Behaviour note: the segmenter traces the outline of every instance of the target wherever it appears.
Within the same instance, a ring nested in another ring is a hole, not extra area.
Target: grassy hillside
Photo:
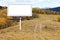
[[[0,9],[0,29],[8,27],[17,22],[14,21],[16,20],[12,20],[13,18],[14,17],[10,17],[8,16],[7,18],[7,8],[2,7],[4,8]]]
[[[3,22],[5,25],[6,21],[5,20],[9,19],[8,22],[11,22],[11,21],[9,21],[10,20],[13,19],[13,22],[11,24],[13,23],[14,25],[10,25],[10,27],[7,26],[4,26],[8,28],[5,28],[0,30],[0,40],[60,40],[60,22],[58,21],[58,19],[60,20],[60,15],[58,14],[58,12],[51,12],[47,10],[39,9],[39,10],[42,10],[38,12],[38,11],[36,12],[36,10],[38,10],[38,9],[34,9],[34,10],[32,10],[33,16],[32,17],[22,17],[22,30],[20,30],[19,22],[16,23],[16,24],[14,24],[17,21],[16,19],[20,19],[18,17],[8,17],[6,16],[7,19],[5,19],[5,17],[2,18],[1,16],[0,18],[4,19],[3,21],[0,19],[1,21],[0,21],[0,25],[1,25],[1,22]],[[6,9],[1,9],[1,11],[6,10]],[[5,15],[5,12],[8,12],[6,11],[4,12]],[[48,14],[44,13],[47,12]],[[9,23],[7,24],[8,25]],[[37,17],[37,16],[39,16]],[[59,16],[57,17],[57,16]],[[15,19],[15,18],[17,18]],[[54,14],[55,13],[55,14]],[[3,15],[3,14],[2,14]],[[1,27],[1,26],[0,26]],[[2,27],[3,27],[3,26]]]

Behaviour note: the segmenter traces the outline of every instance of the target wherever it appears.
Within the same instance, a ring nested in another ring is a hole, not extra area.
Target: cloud
[[[44,7],[43,8],[47,7],[51,7],[60,6],[60,1],[58,0],[0,0],[0,5],[5,6],[9,5],[10,4],[32,4],[33,7],[42,7],[40,8]]]
[[[0,2],[0,6],[6,6],[11,3],[15,2],[15,0],[1,0]]]

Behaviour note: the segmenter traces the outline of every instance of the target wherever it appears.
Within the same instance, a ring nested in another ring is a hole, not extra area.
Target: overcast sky
[[[10,4],[32,4],[32,7],[37,7],[42,8],[46,8],[59,7],[60,5],[60,0],[0,0],[0,5],[4,6],[8,6]]]

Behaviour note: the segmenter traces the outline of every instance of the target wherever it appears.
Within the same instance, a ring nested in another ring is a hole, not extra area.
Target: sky
[[[32,7],[45,8],[51,8],[56,7],[60,7],[60,0],[0,0],[0,6],[8,6],[10,4],[32,4]]]

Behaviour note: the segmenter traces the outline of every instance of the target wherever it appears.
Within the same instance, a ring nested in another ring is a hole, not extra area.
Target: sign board
[[[8,9],[7,12],[8,10],[7,16],[32,16],[32,5],[24,4],[25,5],[22,4],[20,5],[10,5],[9,4]],[[20,31],[21,29],[21,17],[20,19]]]
[[[8,13],[7,16],[32,16],[32,5],[30,4],[19,4],[21,5],[16,4],[14,5],[9,5],[8,7],[8,11],[7,9]]]

